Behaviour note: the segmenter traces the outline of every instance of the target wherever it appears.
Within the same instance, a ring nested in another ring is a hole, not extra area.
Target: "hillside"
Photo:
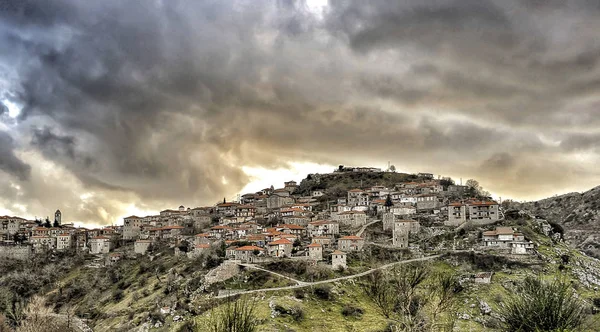
[[[297,193],[303,195],[309,195],[312,190],[325,190],[325,193],[331,196],[344,196],[348,190],[356,188],[366,188],[378,185],[393,188],[396,184],[409,181],[413,181],[419,179],[417,175],[412,174],[389,172],[376,172],[372,173],[366,172],[338,172],[326,174],[309,174],[306,178],[302,180],[297,189]]]
[[[204,331],[212,314],[224,306],[225,299],[214,298],[224,290],[247,290],[291,286],[296,284],[288,279],[261,271],[245,269],[234,278],[205,287],[203,276],[219,262],[206,257],[193,260],[174,256],[166,249],[153,258],[135,259],[128,257],[109,266],[98,268],[88,264],[68,265],[69,269],[55,282],[49,283],[39,290],[60,314],[70,309],[79,317],[83,317],[94,331]],[[600,299],[595,290],[600,286],[600,263],[561,243],[556,243],[549,237],[542,234],[536,220],[520,219],[502,222],[502,225],[517,227],[536,243],[538,254],[525,256],[506,255],[496,251],[474,252],[468,250],[447,253],[441,257],[419,263],[409,263],[396,270],[389,268],[382,274],[373,273],[376,278],[420,267],[427,269],[427,277],[417,289],[417,297],[422,299],[438,296],[430,291],[440,276],[451,276],[457,285],[451,297],[451,305],[439,313],[438,322],[454,326],[454,330],[487,331],[502,331],[497,311],[514,290],[515,285],[528,276],[541,276],[546,280],[561,279],[571,283],[588,308],[592,308]],[[332,282],[326,280],[367,270],[358,261],[358,256],[351,260],[348,270],[328,272],[320,276],[319,269],[298,266],[298,262],[281,261],[279,269],[282,273],[304,281],[323,280],[319,285],[292,286],[297,288],[286,290],[253,293],[248,298],[260,323],[257,331],[385,331],[392,320],[384,315],[374,299],[367,294],[364,287],[376,281],[370,275]],[[478,284],[470,281],[474,274],[482,271],[494,273],[491,284]],[[594,316],[588,316],[585,330],[600,331]],[[433,302],[423,302],[423,319],[429,322]],[[483,229],[472,229],[460,233],[465,234],[478,234]],[[374,253],[370,247],[365,254]],[[271,269],[278,269],[273,265],[266,265]],[[401,262],[403,258],[389,260]],[[382,263],[372,262],[376,267]]]
[[[541,200],[517,205],[518,207],[528,211],[534,215],[562,225],[564,229],[564,238],[570,245],[598,258],[600,258],[600,186],[583,193],[571,193]]]

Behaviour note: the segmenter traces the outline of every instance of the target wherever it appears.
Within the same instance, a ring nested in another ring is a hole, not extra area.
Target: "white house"
[[[90,253],[93,254],[104,254],[109,253],[112,248],[112,244],[110,238],[101,236],[93,237],[90,241]]]
[[[332,253],[332,269],[345,268],[347,267],[347,254],[341,251],[337,250]]]

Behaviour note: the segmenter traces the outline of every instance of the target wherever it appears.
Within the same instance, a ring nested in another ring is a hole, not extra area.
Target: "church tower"
[[[57,210],[55,213],[55,223],[59,226],[61,225],[61,221],[62,215],[60,210]]]

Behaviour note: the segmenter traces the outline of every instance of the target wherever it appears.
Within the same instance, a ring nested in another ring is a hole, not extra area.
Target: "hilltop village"
[[[237,201],[222,201],[212,206],[166,209],[155,215],[125,217],[122,225],[90,229],[62,223],[62,213],[57,209],[53,222],[49,219],[31,221],[18,217],[0,216],[2,243],[0,255],[20,257],[47,251],[82,252],[106,256],[105,262],[113,262],[125,255],[147,255],[161,247],[172,247],[174,255],[185,255],[191,258],[220,250],[227,260],[255,263],[287,258],[308,260],[316,264],[326,264],[335,269],[347,267],[347,253],[361,251],[366,246],[377,246],[381,248],[403,248],[411,251],[413,256],[436,250],[442,245],[445,249],[484,249],[504,250],[513,254],[526,254],[533,251],[535,245],[516,229],[509,227],[490,228],[475,239],[456,239],[437,244],[438,248],[428,247],[427,238],[467,226],[484,226],[491,225],[504,218],[501,206],[484,193],[473,179],[469,185],[456,184],[452,179],[435,177],[430,173],[404,174],[367,167],[340,167],[330,174],[311,174],[300,185],[293,181],[284,182],[281,188],[270,187],[257,192],[241,194]],[[344,190],[329,178],[346,174],[346,178],[363,174],[379,176],[390,174],[401,180],[396,183],[381,184],[361,186],[362,179],[354,188]],[[379,232],[365,232],[368,226],[379,228]]]

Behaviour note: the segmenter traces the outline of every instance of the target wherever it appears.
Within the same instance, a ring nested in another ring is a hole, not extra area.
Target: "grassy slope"
[[[75,299],[71,302],[77,309],[88,310],[91,303],[97,306],[98,317],[89,324],[97,331],[126,331],[145,322],[149,314],[156,310],[158,306],[171,305],[178,300],[191,299],[195,301],[199,298],[212,302],[203,295],[184,293],[181,289],[186,287],[186,282],[201,275],[204,271],[191,268],[194,264],[188,260],[165,256],[161,258],[161,264],[167,266],[158,275],[162,281],[158,282],[154,268],[141,271],[142,262],[133,260],[119,263],[125,265],[118,270],[124,271],[120,278],[127,286],[123,289],[122,298],[116,302],[112,294],[123,285],[110,284],[102,289],[91,289],[83,297]],[[322,300],[315,296],[309,287],[304,289],[305,298],[297,299],[294,291],[270,292],[259,296],[256,309],[258,315],[263,321],[259,331],[382,331],[388,323],[353,280],[333,284],[334,300]],[[487,331],[494,330],[478,321],[489,320],[479,314],[479,300],[487,302],[495,313],[502,300],[508,296],[510,284],[532,274],[540,274],[545,278],[564,278],[571,281],[580,296],[590,304],[592,299],[600,297],[594,287],[582,284],[573,272],[593,266],[600,267],[598,262],[563,244],[554,244],[547,237],[534,233],[532,224],[519,225],[539,245],[540,259],[531,256],[527,259],[536,263],[528,267],[518,267],[511,269],[497,268],[491,285],[479,285],[470,283],[459,299],[457,313],[471,315],[471,320],[457,320],[455,330]],[[233,289],[251,289],[289,285],[291,281],[258,271],[246,271],[241,276],[220,284],[218,288]],[[481,271],[467,262],[451,258],[443,261],[433,262],[433,270],[466,275]],[[78,267],[62,279],[60,285],[97,278],[99,274],[106,273],[105,269],[93,269]],[[296,321],[290,316],[271,318],[270,301],[287,308],[300,307],[305,315],[304,320]],[[359,317],[344,317],[341,312],[345,305],[360,307],[365,313]],[[178,271],[179,276],[174,284],[179,287],[179,291],[166,292],[171,268]],[[172,322],[172,317],[167,315],[165,326],[154,331],[176,331],[182,324]],[[178,311],[187,320],[203,321],[210,312],[195,316]],[[559,269],[564,254],[570,256],[570,262]],[[587,330],[600,330],[600,323],[594,321]],[[51,295],[58,291],[54,290],[46,294]],[[140,283],[143,278],[146,282]]]

